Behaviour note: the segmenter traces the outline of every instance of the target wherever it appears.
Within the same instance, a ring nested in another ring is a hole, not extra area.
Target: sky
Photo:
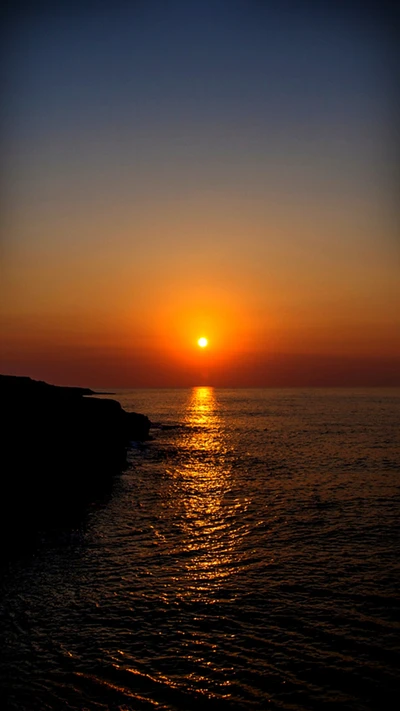
[[[148,0],[128,3],[37,4],[8,16],[3,33],[3,93],[6,100],[1,126],[2,143],[0,278],[0,371],[65,384],[96,387],[267,386],[400,385],[400,238],[395,203],[395,81],[383,15],[369,15],[355,4],[244,0]],[[209,346],[201,350],[196,343],[200,336],[208,337]]]

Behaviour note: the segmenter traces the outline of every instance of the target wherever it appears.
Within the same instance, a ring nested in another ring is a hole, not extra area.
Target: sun
[[[208,341],[207,338],[203,337],[202,337],[197,340],[198,345],[202,348],[204,348],[208,345]]]

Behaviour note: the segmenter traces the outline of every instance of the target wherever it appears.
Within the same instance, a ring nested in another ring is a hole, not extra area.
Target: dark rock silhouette
[[[55,386],[25,377],[0,375],[0,410],[1,414],[0,461],[1,474],[0,525],[3,546],[7,549],[20,541],[30,533],[58,525],[69,520],[108,485],[113,475],[121,471],[125,463],[127,448],[132,440],[142,441],[149,438],[150,421],[145,415],[125,412],[116,400],[89,397],[95,394],[91,389]]]

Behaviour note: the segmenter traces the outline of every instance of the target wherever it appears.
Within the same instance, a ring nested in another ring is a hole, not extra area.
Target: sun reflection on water
[[[232,475],[232,454],[220,414],[218,402],[213,387],[197,387],[192,390],[186,409],[184,421],[185,426],[180,445],[184,453],[181,465],[173,472],[178,524],[180,532],[179,553],[184,556],[184,564],[181,568],[181,575],[175,581],[182,596],[199,599],[210,599],[210,594],[216,594],[223,581],[235,571],[237,564],[234,553],[243,532],[240,528],[237,508],[245,506],[245,502],[236,500]]]

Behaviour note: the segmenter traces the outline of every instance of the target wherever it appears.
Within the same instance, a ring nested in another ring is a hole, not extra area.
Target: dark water
[[[137,391],[119,394],[124,406],[176,427],[157,431],[153,442],[130,453],[130,467],[115,483],[111,498],[93,507],[83,527],[54,541],[45,540],[36,554],[10,564],[3,575],[0,594],[2,637],[0,665],[3,708],[27,711],[58,709],[88,710],[179,709],[397,709],[400,689],[399,512],[400,475],[399,390],[219,390],[200,388],[189,391]]]

